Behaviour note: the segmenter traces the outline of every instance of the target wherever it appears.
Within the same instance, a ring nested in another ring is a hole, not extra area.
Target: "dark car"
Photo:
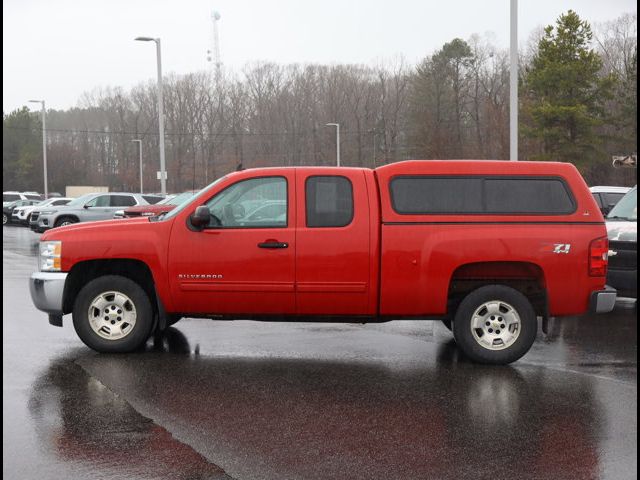
[[[3,205],[3,225],[13,222],[12,216],[14,209],[19,207],[33,205],[37,204],[41,202],[41,200],[17,200],[5,205],[7,206]]]
[[[609,263],[607,277],[607,283],[618,291],[619,296],[624,297],[637,298],[637,187],[633,187],[616,205],[607,216],[606,220],[609,242]]]

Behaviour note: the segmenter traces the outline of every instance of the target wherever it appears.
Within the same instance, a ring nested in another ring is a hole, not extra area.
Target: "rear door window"
[[[124,207],[135,206],[137,203],[134,197],[130,195],[112,195],[111,200],[110,207]]]
[[[354,216],[353,188],[350,180],[342,176],[311,176],[306,181],[306,226],[311,228],[324,227],[344,227],[350,224]]]

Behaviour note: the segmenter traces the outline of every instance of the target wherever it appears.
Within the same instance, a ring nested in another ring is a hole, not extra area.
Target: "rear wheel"
[[[3,213],[3,225],[6,225],[8,222],[8,217],[6,213]]]
[[[127,278],[114,275],[108,275],[90,281],[79,293],[76,299],[73,310],[73,323],[77,334],[86,345],[99,352],[131,352],[142,346],[150,336],[153,325],[153,310],[149,298],[143,289],[135,282]]]
[[[454,337],[459,347],[468,357],[476,362],[494,364],[507,364],[517,360],[527,353],[534,341],[537,333],[537,317],[529,300],[521,293],[513,288],[502,285],[489,285],[477,289],[468,294],[459,305],[453,323]]]

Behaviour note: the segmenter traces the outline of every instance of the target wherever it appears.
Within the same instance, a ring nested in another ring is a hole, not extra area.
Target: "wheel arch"
[[[154,279],[150,269],[147,264],[142,261],[135,259],[102,259],[98,260],[90,260],[79,262],[72,267],[68,274],[63,295],[63,314],[71,313],[76,298],[81,289],[90,281],[102,276],[109,275],[118,275],[129,279],[137,283],[145,292],[148,296],[154,310],[157,311],[158,305]]]
[[[54,219],[52,227],[55,227],[62,219],[69,218],[73,219],[77,223],[81,222],[78,216],[74,214],[62,214],[57,217]]]
[[[522,261],[491,261],[489,262],[476,262],[460,265],[453,273],[449,282],[447,312],[449,316],[454,316],[458,306],[464,297],[472,291],[486,285],[503,285],[508,286],[522,293],[531,303],[537,316],[548,317],[548,301],[544,271],[538,264]]]

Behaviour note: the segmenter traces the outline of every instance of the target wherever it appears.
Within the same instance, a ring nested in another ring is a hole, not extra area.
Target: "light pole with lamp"
[[[336,128],[336,152],[337,166],[339,167],[341,166],[340,161],[340,125],[337,123],[327,123],[326,126],[335,126]]]
[[[45,115],[46,117],[45,100],[29,100],[30,103],[41,103],[42,121],[42,125],[43,147],[43,157],[44,179],[44,196],[46,200],[48,197],[48,191],[47,168],[46,145],[46,130]]]
[[[166,171],[165,162],[164,139],[164,125],[163,102],[163,87],[162,78],[161,55],[161,42],[160,38],[144,37],[136,37],[135,41],[152,41],[156,43],[157,57],[158,92],[158,104],[159,126],[159,139],[160,161],[160,169],[161,191],[162,195],[166,195]]]
[[[139,149],[139,164],[140,186],[140,192],[142,195],[143,191],[143,176],[142,155],[142,150],[141,139],[134,139],[130,142],[138,143]]]

